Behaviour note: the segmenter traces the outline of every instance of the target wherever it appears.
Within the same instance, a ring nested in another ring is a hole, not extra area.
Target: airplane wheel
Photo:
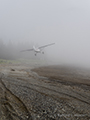
[[[35,55],[36,57],[36,54]]]
[[[42,52],[43,54],[45,53],[43,52]]]

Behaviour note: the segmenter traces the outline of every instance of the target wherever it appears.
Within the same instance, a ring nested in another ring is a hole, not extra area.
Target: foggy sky
[[[27,41],[33,42],[33,44],[43,45],[46,44],[54,42],[57,43],[53,46],[49,47],[45,50],[48,57],[56,61],[56,62],[74,64],[88,66],[90,66],[90,54],[89,56],[90,48],[90,0],[0,0],[0,38],[6,42],[10,40],[13,41],[19,41],[23,42],[24,41],[29,42]]]

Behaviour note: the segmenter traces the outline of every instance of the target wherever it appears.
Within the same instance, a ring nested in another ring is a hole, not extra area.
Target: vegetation
[[[0,59],[10,60],[14,60],[22,58],[32,58],[33,56],[32,51],[29,56],[29,52],[23,53],[19,52],[24,49],[32,48],[32,42],[31,44],[29,43],[18,43],[16,44],[10,41],[6,44],[7,43],[4,43],[0,38]],[[5,61],[4,61],[0,60],[0,62],[7,62]]]

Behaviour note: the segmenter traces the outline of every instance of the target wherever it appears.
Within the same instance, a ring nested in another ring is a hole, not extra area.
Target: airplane
[[[33,48],[31,49],[23,50],[20,52],[30,51],[34,51],[35,52],[35,56],[38,54],[36,53],[40,53],[44,54],[43,50],[42,52],[43,48],[56,44],[54,43],[50,43],[52,44],[48,44],[43,46],[37,47],[33,46]]]

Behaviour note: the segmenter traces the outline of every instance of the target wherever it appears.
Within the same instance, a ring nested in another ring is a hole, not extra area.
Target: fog
[[[12,55],[17,53],[16,57],[22,57],[20,56],[26,57],[26,53],[29,57],[33,56],[33,59],[39,58],[39,57],[44,59],[48,61],[52,61],[56,64],[67,64],[88,67],[90,66],[90,57],[89,53],[90,49],[90,0],[61,0],[0,0],[0,38],[7,47],[10,42],[11,42],[11,47],[13,43],[13,45],[14,51],[12,51]],[[55,42],[55,45],[45,48],[45,55],[39,55],[36,57],[34,57],[33,52],[23,53],[23,55],[21,55],[20,50],[25,49],[31,48],[34,45],[40,46],[52,43]],[[10,54],[10,50],[6,53],[7,50],[3,53],[8,55]]]

